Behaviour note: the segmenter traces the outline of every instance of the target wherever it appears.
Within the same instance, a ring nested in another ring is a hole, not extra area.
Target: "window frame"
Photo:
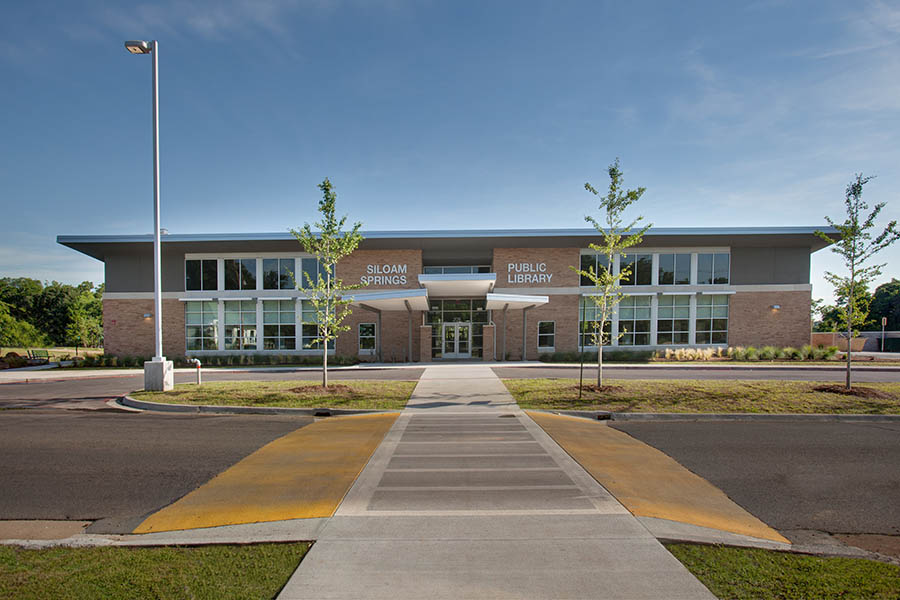
[[[214,258],[184,258],[184,287],[186,292],[195,291],[218,291],[218,260]],[[199,263],[200,270],[198,276],[200,288],[192,288],[188,286],[188,264],[194,262]],[[210,266],[212,267],[212,287],[207,287],[205,274]]]
[[[358,335],[358,355],[372,356],[377,353],[377,338],[378,334],[377,329],[377,324],[374,322],[360,322],[357,329]],[[365,326],[371,326],[372,331],[372,335],[363,335],[362,328]],[[372,339],[372,348],[363,348],[363,339],[367,340]]]
[[[545,320],[537,322],[536,336],[537,336],[536,342],[538,351],[541,352],[555,352],[555,339],[556,333],[555,320]],[[542,333],[540,327],[545,324],[550,324],[552,327],[552,333]],[[546,338],[548,337],[552,340],[552,345],[541,345],[541,338]]]
[[[685,346],[690,345],[691,317],[691,300],[692,294],[669,294],[660,296],[655,317],[657,334],[656,345],[661,346]],[[672,316],[663,318],[660,314],[663,308],[670,308],[667,306],[663,306],[661,300],[665,298],[672,298]],[[675,308],[686,308],[688,311],[688,317],[675,317]],[[675,330],[675,321],[684,321],[687,325],[687,329],[683,330]],[[670,330],[660,331],[660,324],[664,322],[670,322],[672,328]],[[666,334],[671,335],[671,341],[667,342],[661,342],[659,337]],[[687,305],[674,303],[676,298],[687,298]],[[684,341],[675,341],[677,334],[679,337],[684,336]]]
[[[727,345],[728,341],[728,329],[730,318],[730,295],[709,293],[711,294],[704,294],[698,297],[694,322],[695,338],[696,345]],[[715,309],[725,307],[725,318],[715,315]],[[721,321],[725,320],[725,329],[715,328],[714,325],[716,321]],[[715,334],[724,334],[724,341],[713,341]],[[701,309],[709,308],[710,317],[701,316]],[[700,322],[708,320],[710,327],[701,329],[699,326]],[[709,298],[713,300],[710,304],[701,304],[701,298]],[[701,342],[699,339],[701,335],[709,335],[708,341]],[[724,303],[716,303],[715,299],[724,299]]]

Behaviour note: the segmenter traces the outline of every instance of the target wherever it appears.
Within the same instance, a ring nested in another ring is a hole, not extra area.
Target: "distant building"
[[[595,315],[588,296],[593,288],[569,267],[603,264],[587,244],[600,241],[594,229],[552,230],[368,231],[358,251],[337,265],[336,274],[346,282],[367,284],[353,295],[351,330],[340,335],[333,352],[372,360],[399,361],[536,359],[542,353],[592,350],[590,332]],[[810,343],[810,254],[826,246],[811,227],[772,227],[764,228],[653,228],[630,254],[614,260],[613,270],[628,262],[633,274],[624,284],[626,294],[611,324],[613,333],[625,333],[612,344],[622,349],[646,349],[756,345],[797,346]],[[316,335],[315,317],[302,288],[301,272],[315,273],[317,265],[288,233],[262,234],[167,234],[162,243],[163,334],[164,352],[168,357],[243,353],[314,354],[322,351],[308,347]],[[124,236],[60,236],[57,242],[105,262],[104,331],[106,352],[115,355],[150,356],[153,352],[152,235]]]

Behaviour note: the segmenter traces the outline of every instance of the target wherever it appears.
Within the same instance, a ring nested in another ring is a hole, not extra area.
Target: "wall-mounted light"
[[[781,309],[781,305],[779,304],[774,304],[770,306],[770,309],[773,311],[777,311]]]
[[[143,316],[144,319],[149,319],[152,317],[152,313],[144,313]]]

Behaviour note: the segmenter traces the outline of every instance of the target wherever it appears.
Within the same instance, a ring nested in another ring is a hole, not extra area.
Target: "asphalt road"
[[[793,369],[785,367],[722,368],[718,369],[697,367],[688,368],[644,367],[634,367],[626,368],[611,366],[604,366],[604,376],[613,379],[693,379],[716,380],[789,380],[812,381],[844,381],[845,373],[838,369]],[[495,367],[494,372],[501,378],[579,378],[579,367],[549,366],[545,367]],[[900,381],[900,369],[879,371],[856,369],[853,373],[853,381],[862,382],[893,382]],[[596,379],[596,367],[592,368],[586,365],[584,371],[585,380],[592,381]]]
[[[680,421],[676,422],[611,422],[611,426],[661,450],[718,487],[744,508],[791,538],[795,530],[814,530],[832,533],[854,533],[900,535],[900,423],[836,423],[814,422],[770,423]]]
[[[314,421],[309,417],[251,415],[234,416],[182,415],[117,412],[105,411],[36,410],[1,410],[0,416],[0,519],[98,520],[87,532],[120,533],[130,532],[149,514],[178,499],[265,444]]]

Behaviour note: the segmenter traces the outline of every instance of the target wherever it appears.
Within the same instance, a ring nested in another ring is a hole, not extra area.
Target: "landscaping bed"
[[[308,543],[291,544],[217,545],[194,547],[160,547],[138,548],[109,547],[79,548],[57,548],[30,550],[14,547],[0,547],[0,597],[24,600],[49,598],[60,599],[104,598],[109,599],[158,598],[235,599],[273,599],[285,584],[310,547]]]
[[[793,599],[814,600],[849,599],[870,600],[896,600],[900,591],[900,566],[861,559],[810,556],[763,550],[686,544],[666,544],[667,549],[718,598],[732,600],[784,600]]]
[[[177,384],[173,390],[166,392],[133,392],[130,396],[139,400],[175,404],[233,406],[307,408],[339,408],[397,410],[404,408],[416,385],[416,381],[390,381],[341,380],[332,382],[327,389],[315,381],[303,380],[286,380],[282,381],[234,381],[205,383],[200,386],[193,384]]]
[[[522,409],[597,410],[616,412],[685,413],[766,413],[829,414],[900,414],[900,382],[858,384],[853,388],[859,394],[847,395],[830,383],[800,381],[718,380],[607,380],[602,390],[597,390],[592,381],[586,383],[579,401],[577,379],[503,379],[504,383]]]

